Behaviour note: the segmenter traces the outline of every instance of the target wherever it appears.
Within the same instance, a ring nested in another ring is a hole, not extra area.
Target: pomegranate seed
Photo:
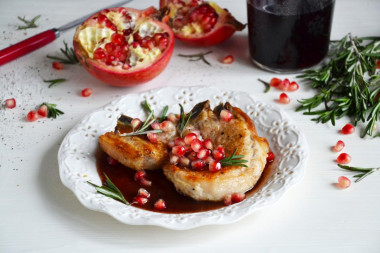
[[[118,30],[117,29],[115,25],[109,20],[106,20],[105,22],[105,26],[110,29],[114,31]]]
[[[121,34],[115,33],[113,34],[112,34],[111,38],[111,42],[116,45],[117,45],[121,44],[124,40],[124,38]]]
[[[91,88],[86,88],[81,91],[81,96],[83,97],[87,97],[91,96],[93,92]]]
[[[376,68],[379,69],[380,69],[380,60],[378,60],[377,63]]]
[[[103,49],[101,48],[97,48],[94,52],[94,59],[97,59],[102,60],[106,58],[106,55]]]
[[[157,47],[162,51],[166,49],[168,45],[168,38],[163,37],[159,39],[159,43],[158,43]]]
[[[141,206],[147,203],[148,201],[148,199],[144,197],[137,196],[133,198],[133,203],[138,205]]]
[[[338,152],[342,151],[345,146],[345,143],[343,141],[339,140],[340,141],[337,141],[336,145],[332,147],[332,149],[334,152]]]
[[[214,172],[215,172],[219,171],[222,167],[220,162],[214,161],[210,163],[209,164],[209,171]]]
[[[170,158],[169,163],[174,165],[178,164],[179,160],[179,156],[175,155],[171,155]]]
[[[152,132],[148,132],[147,135],[147,137],[151,143],[156,143],[158,142],[158,138],[157,134]]]
[[[12,109],[16,107],[16,100],[13,98],[9,99],[6,99],[5,102],[5,108]]]
[[[48,115],[48,109],[46,105],[41,105],[37,111],[38,114],[43,117],[47,117]]]
[[[164,200],[162,199],[160,199],[156,201],[154,205],[154,208],[158,210],[162,210],[166,208],[166,204]]]
[[[198,159],[197,154],[196,152],[192,152],[187,155],[187,157],[191,160],[189,161],[194,161]]]
[[[150,186],[152,185],[152,181],[148,180],[144,178],[142,178],[140,182],[141,185],[145,187]]]
[[[123,30],[123,34],[124,36],[128,36],[132,34],[133,30],[132,28],[128,28],[130,29],[125,29]]]
[[[140,181],[144,178],[146,177],[146,172],[143,170],[139,170],[135,173],[134,178],[135,181]]]
[[[223,201],[224,203],[224,205],[228,206],[232,204],[232,196],[233,195],[229,194],[225,196]]]
[[[203,141],[203,139],[200,133],[200,130],[197,129],[193,129],[189,132],[196,134],[197,138],[202,141]]]
[[[234,57],[232,55],[229,55],[225,56],[222,60],[221,58],[221,63],[226,64],[230,64],[234,62]]]
[[[204,161],[200,160],[194,160],[196,161],[192,161],[191,166],[193,169],[198,170],[203,170],[201,169],[205,168],[206,165],[205,165]]]
[[[52,65],[53,68],[57,70],[60,70],[64,69],[64,64],[59,62],[53,62]]]
[[[136,42],[132,42],[131,46],[134,48],[138,48],[136,47],[140,46],[139,42],[135,41]]]
[[[213,155],[214,159],[219,160],[223,159],[225,155],[225,153],[224,148],[220,145],[213,151]]]
[[[172,148],[172,152],[173,154],[178,156],[181,157],[186,153],[185,147],[183,146],[175,146]]]
[[[36,111],[33,110],[31,111],[27,114],[27,121],[32,122],[38,119],[38,115]]]
[[[281,93],[279,97],[279,98],[278,102],[284,104],[288,104],[290,103],[290,99],[286,93]]]
[[[214,160],[212,156],[209,156],[205,158],[204,161],[206,164],[209,164],[215,161],[215,158]]]
[[[283,91],[288,91],[290,83],[291,82],[287,79],[285,79],[280,83],[278,84],[277,88]]]
[[[98,23],[101,24],[103,23],[107,20],[109,19],[104,15],[102,14],[98,16]]]
[[[197,156],[198,158],[204,160],[202,159],[206,159],[209,155],[210,157],[211,151],[211,150],[205,148],[201,148],[197,154]]]
[[[345,134],[350,134],[354,132],[355,130],[354,126],[351,124],[346,124],[341,130],[342,133]]]
[[[153,122],[151,125],[152,129],[156,130],[160,130],[161,129],[160,125],[161,124],[157,122]]]
[[[104,48],[108,53],[112,53],[115,49],[115,45],[112,43],[109,43],[105,44]]]
[[[273,162],[275,157],[274,156],[273,152],[268,152],[267,158],[266,159],[267,163],[272,162]]]
[[[140,125],[141,127],[142,121],[140,119],[136,118],[133,118],[131,122],[132,128],[136,130],[137,129],[139,129]]]
[[[198,151],[202,148],[202,144],[203,144],[199,139],[196,139],[192,141],[191,144],[191,149],[195,152],[200,152]]]
[[[338,187],[342,189],[344,189],[350,187],[351,183],[351,182],[348,178],[344,176],[340,176],[338,179]]]
[[[177,123],[178,120],[175,114],[171,113],[169,113],[167,117],[168,120],[174,123]]]
[[[160,123],[160,127],[164,132],[168,132],[174,130],[175,130],[175,128],[174,124],[170,121],[164,121]]]
[[[189,167],[190,165],[190,159],[186,157],[181,157],[180,160],[180,164],[185,167]]]
[[[173,148],[175,146],[175,142],[172,140],[168,142],[168,146],[169,148]]]
[[[175,139],[175,146],[185,146],[186,144],[182,138],[179,138]]]
[[[107,160],[108,164],[111,165],[117,165],[118,163],[119,162],[115,159],[109,156],[108,155]]]
[[[221,109],[220,116],[221,120],[227,122],[231,121],[232,117],[233,119],[233,114],[229,111],[225,109],[223,109],[222,111]]]
[[[197,139],[197,135],[194,133],[189,133],[184,137],[183,141],[184,139],[185,144],[189,145],[191,144],[193,140]]]
[[[211,139],[208,139],[204,140],[203,144],[207,149],[212,150],[213,149],[213,145]]]
[[[231,197],[232,199],[232,203],[236,203],[240,202],[245,199],[245,194],[243,193],[233,193]]]
[[[125,10],[127,9],[121,8],[117,11],[122,15],[125,15],[127,11]]]
[[[347,164],[351,162],[351,156],[349,154],[345,153],[341,153],[337,158],[337,162],[340,164]]]
[[[270,86],[272,87],[276,87],[283,81],[281,79],[277,78],[272,78],[270,82]]]
[[[293,81],[289,84],[288,91],[295,91],[299,89],[299,87],[298,83],[297,83],[294,81]]]
[[[138,191],[137,196],[142,197],[149,199],[150,198],[150,194],[146,189],[142,188],[141,187]]]

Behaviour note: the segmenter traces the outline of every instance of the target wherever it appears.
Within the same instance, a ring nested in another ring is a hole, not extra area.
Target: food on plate
[[[99,137],[100,148],[109,156],[129,168],[137,171],[134,177],[135,181],[142,181],[136,179],[138,173],[144,174],[144,180],[147,177],[145,171],[151,170],[162,171],[165,176],[174,186],[177,192],[198,201],[221,201],[229,204],[238,202],[244,199],[244,193],[253,188],[259,179],[267,163],[267,158],[269,150],[267,139],[258,136],[253,122],[242,110],[227,103],[218,105],[212,111],[209,100],[196,104],[189,113],[185,113],[181,104],[180,115],[170,114],[166,116],[166,112],[160,117],[154,117],[154,111],[148,108],[149,115],[145,121],[123,115],[119,118],[115,130],[104,134]],[[146,203],[136,201],[140,206]],[[165,200],[164,195],[159,197]],[[166,201],[166,206],[171,204]]]
[[[82,23],[76,30],[73,43],[76,56],[80,62],[90,74],[108,84],[116,86],[131,86],[143,83],[152,79],[161,73],[167,65],[173,53],[174,41],[174,36],[169,26],[162,22],[158,21],[155,17],[156,10],[152,7],[142,11],[129,8],[119,8],[105,9],[100,12],[95,14]]]
[[[166,17],[164,18],[173,30],[175,37],[187,44],[195,46],[212,46],[220,43],[231,37],[235,31],[243,30],[245,26],[235,19],[227,9],[223,9],[215,3],[201,0],[160,0],[160,7],[162,12],[166,13]]]

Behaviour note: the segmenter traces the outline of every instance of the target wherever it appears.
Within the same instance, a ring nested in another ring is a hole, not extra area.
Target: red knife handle
[[[51,29],[38,34],[11,46],[2,50],[0,50],[0,66],[15,59],[31,52],[55,40],[56,36],[56,29]]]

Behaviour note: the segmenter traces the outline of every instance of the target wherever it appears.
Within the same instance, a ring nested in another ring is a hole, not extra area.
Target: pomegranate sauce
[[[263,68],[274,71],[287,72],[295,71],[310,67],[320,62],[327,55],[329,43],[334,4],[335,1],[318,0],[320,1],[306,0],[286,0],[280,1],[258,0],[247,0],[248,16],[249,40],[250,55],[253,61]]]

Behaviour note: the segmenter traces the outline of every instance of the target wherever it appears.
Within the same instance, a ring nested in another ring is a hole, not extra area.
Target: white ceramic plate
[[[308,156],[308,147],[304,136],[285,113],[273,106],[265,104],[245,93],[228,90],[223,90],[213,87],[194,86],[196,87],[170,87],[153,90],[137,94],[129,94],[88,115],[66,135],[62,143],[58,155],[60,177],[64,185],[72,190],[82,204],[89,209],[104,212],[124,223],[135,225],[155,225],[178,230],[188,229],[211,224],[224,224],[234,222],[257,210],[270,205],[279,200],[282,195],[293,185],[302,179],[305,171],[305,167]],[[101,182],[96,169],[95,151],[98,145],[98,138],[101,134],[114,129],[117,119],[122,113],[134,117],[144,118],[144,112],[140,105],[146,98],[155,110],[160,112],[165,105],[169,105],[169,111],[179,113],[179,102],[185,107],[185,111],[189,111],[195,104],[208,99],[213,107],[222,102],[228,102],[244,110],[253,120],[260,136],[266,137],[276,157],[275,170],[264,185],[250,197],[239,203],[219,209],[205,212],[180,214],[166,214],[148,211],[126,205],[97,193],[95,189],[87,183],[88,180],[100,186]]]

